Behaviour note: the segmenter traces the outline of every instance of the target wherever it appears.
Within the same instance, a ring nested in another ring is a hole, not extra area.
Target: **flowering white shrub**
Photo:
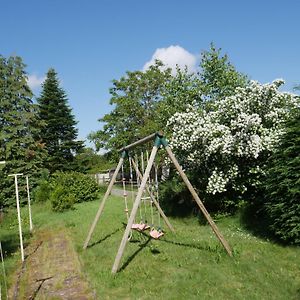
[[[214,102],[209,111],[202,111],[191,105],[185,113],[177,113],[169,120],[168,125],[172,133],[170,145],[179,157],[185,168],[207,168],[208,176],[206,191],[212,194],[224,192],[230,186],[235,190],[242,192],[246,191],[248,186],[255,182],[245,182],[245,175],[251,177],[260,173],[260,166],[266,153],[273,151],[284,131],[282,124],[290,114],[291,109],[299,107],[299,97],[293,94],[279,91],[279,87],[283,84],[284,80],[276,80],[269,84],[263,84],[253,81],[246,87],[236,89],[235,95]]]

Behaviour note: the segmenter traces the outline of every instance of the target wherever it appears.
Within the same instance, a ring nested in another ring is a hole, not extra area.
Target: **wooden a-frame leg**
[[[90,240],[94,230],[101,215],[103,211],[106,201],[110,194],[113,186],[116,180],[118,174],[123,163],[124,159],[121,157],[114,173],[107,189],[102,201],[101,202],[98,210],[94,220],[91,226],[88,234],[84,244],[83,249],[86,249]]]
[[[157,146],[153,146],[151,154],[141,183],[141,184],[138,190],[138,192],[134,203],[131,212],[125,231],[121,242],[112,268],[112,273],[114,274],[118,271],[119,267],[128,239],[137,211],[141,201],[142,195],[146,185],[152,166],[158,149]]]
[[[230,247],[228,243],[225,239],[212,219],[198,195],[181,167],[178,162],[170,147],[167,145],[165,148],[171,160],[172,161],[183,180],[191,193],[194,199],[210,225],[213,231],[227,252],[229,256],[232,256],[232,252]]]
[[[170,230],[174,233],[175,233],[175,231],[173,227],[169,221],[167,217],[164,213],[159,204],[153,195],[154,194],[150,191],[149,186],[150,185],[146,184],[146,188],[147,192],[149,195],[151,199],[155,205],[159,213],[163,219]],[[134,160],[132,158],[131,161],[135,169],[137,175],[142,181],[142,175],[137,166]]]

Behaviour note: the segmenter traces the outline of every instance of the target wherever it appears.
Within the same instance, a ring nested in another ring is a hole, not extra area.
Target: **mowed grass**
[[[75,248],[79,255],[83,271],[91,285],[95,289],[99,299],[284,299],[300,299],[300,257],[299,248],[293,247],[284,247],[254,236],[242,228],[238,217],[225,218],[217,222],[219,228],[233,249],[234,257],[230,258],[217,240],[209,226],[200,225],[196,217],[181,219],[169,218],[176,231],[174,235],[165,227],[166,234],[159,240],[154,240],[144,235],[134,234],[132,241],[127,243],[120,270],[117,275],[113,276],[111,270],[124,230],[124,224],[126,220],[122,198],[111,196],[105,207],[104,212],[98,224],[87,249],[83,251],[82,246],[99,205],[99,201],[79,204],[74,210],[63,213],[57,213],[51,212],[49,205],[33,205],[33,217],[36,228],[58,228],[64,225],[69,231],[74,243]],[[17,226],[8,227],[5,220],[5,230],[1,229],[0,233],[14,239],[14,243],[18,243]],[[7,271],[11,273],[19,257],[19,253],[6,258]],[[25,216],[26,212],[25,207],[21,214]]]

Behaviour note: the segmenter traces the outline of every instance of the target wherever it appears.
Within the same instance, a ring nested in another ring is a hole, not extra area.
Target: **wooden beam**
[[[121,157],[114,173],[102,201],[101,202],[98,210],[94,220],[91,226],[88,234],[84,244],[83,249],[86,249],[90,240],[94,230],[101,215],[103,211],[106,201],[110,194],[112,189],[115,182],[120,169],[123,163],[124,159],[125,158]]]
[[[157,134],[158,133],[154,133],[137,141],[122,148],[118,150],[120,152],[128,150],[133,148],[137,146],[145,143],[149,141],[154,140]]]
[[[152,166],[158,149],[156,146],[154,146],[151,153],[141,184],[138,190],[138,192],[134,203],[131,212],[125,231],[121,242],[112,268],[112,273],[114,274],[118,271],[119,267],[128,239],[137,211],[141,201],[142,195],[146,185]]]
[[[174,233],[175,233],[175,231],[173,227],[169,221],[167,217],[164,213],[159,204],[153,195],[153,194],[150,190],[148,183],[146,186],[146,190],[150,197],[153,202],[158,210],[160,214],[164,220],[169,229]],[[141,181],[142,179],[142,175],[137,166],[134,160],[131,158],[132,163],[135,169],[136,173],[140,179]]]
[[[167,145],[165,148],[171,160],[172,161],[183,180],[191,193],[194,199],[210,225],[213,231],[227,252],[229,256],[232,256],[232,252],[230,247],[229,245],[210,216],[203,203],[200,199],[198,195],[181,167],[178,162],[170,147]]]

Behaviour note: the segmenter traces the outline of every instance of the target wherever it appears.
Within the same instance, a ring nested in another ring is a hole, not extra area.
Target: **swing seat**
[[[139,229],[137,230],[142,231],[149,229],[150,227],[150,226],[144,223],[142,223],[139,225]]]
[[[161,231],[155,230],[157,229],[152,229],[150,232],[150,236],[155,239],[159,239],[160,237],[164,235],[165,234]]]
[[[144,223],[140,223],[136,224],[132,224],[132,227],[131,228],[139,231],[143,231],[149,229],[150,227],[150,226]]]
[[[132,224],[132,227],[130,228],[137,230],[138,230],[141,224]]]

